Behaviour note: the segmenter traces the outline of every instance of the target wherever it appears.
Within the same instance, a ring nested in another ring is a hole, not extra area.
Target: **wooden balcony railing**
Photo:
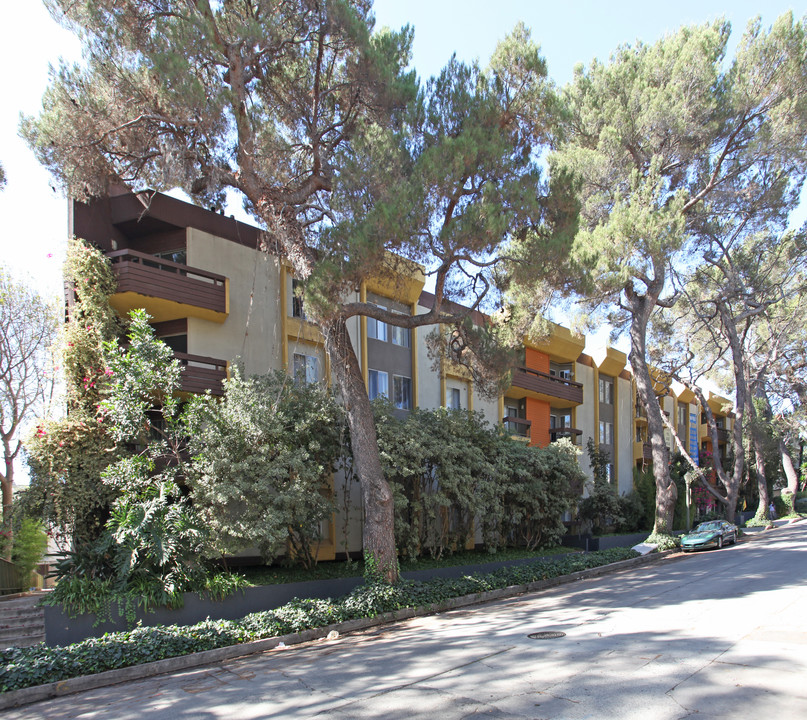
[[[531,421],[526,419],[513,416],[507,416],[503,418],[503,425],[511,435],[515,435],[521,437],[529,437],[530,435]]]
[[[583,384],[539,371],[523,367],[519,367],[513,372],[512,386],[550,397],[578,404],[583,403]]]
[[[221,275],[160,258],[133,250],[127,249],[107,253],[118,283],[117,293],[129,292],[202,308],[218,313],[227,313],[226,277]]]
[[[181,378],[181,391],[191,393],[203,393],[209,389],[213,395],[219,396],[223,394],[222,382],[227,376],[227,362],[217,359],[203,356],[191,355],[177,352],[173,355],[183,364],[183,370]]]
[[[579,429],[568,427],[564,427],[562,428],[550,428],[550,442],[554,442],[562,438],[570,438],[573,444],[579,444],[578,439],[582,434],[583,431]]]

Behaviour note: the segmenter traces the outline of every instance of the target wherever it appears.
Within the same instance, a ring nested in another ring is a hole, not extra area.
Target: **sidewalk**
[[[75,678],[0,694],[0,709],[10,708],[56,697],[207,665],[234,658],[260,654],[279,646],[287,646],[305,643],[324,638],[334,631],[339,636],[416,617],[438,614],[446,611],[544,590],[590,578],[631,570],[640,566],[655,565],[664,561],[676,562],[693,556],[676,550],[671,550],[661,553],[655,553],[547,580],[466,596],[419,608],[409,608],[366,619],[355,620],[293,634],[210,650]],[[768,530],[764,528],[752,528],[745,542],[761,539]],[[775,528],[791,525],[791,520],[775,521]]]

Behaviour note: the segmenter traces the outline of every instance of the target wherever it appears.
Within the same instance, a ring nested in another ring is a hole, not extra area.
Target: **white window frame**
[[[293,352],[293,376],[296,382],[302,382],[306,384],[312,384],[319,381],[319,358],[299,352]]]
[[[390,325],[390,337],[392,344],[409,349],[411,345],[410,336],[410,329],[394,325]]]
[[[600,445],[613,445],[613,423],[608,421],[600,420],[599,435]]]
[[[306,317],[303,299],[297,296],[295,292],[296,287],[301,284],[299,280],[292,278],[291,281],[291,317],[295,317],[301,320],[306,321]]]
[[[386,342],[388,338],[387,328],[387,324],[374,318],[367,317],[367,335],[368,339],[374,339],[382,342]],[[379,309],[386,310],[387,308],[379,304],[375,304]]]
[[[613,380],[600,377],[599,380],[599,402],[602,404],[613,405],[614,390],[614,384]]]
[[[412,410],[412,381],[410,377],[399,375],[393,375],[393,393],[392,397],[394,406],[398,409],[405,410]],[[399,386],[407,391],[404,397],[399,402]]]
[[[389,375],[386,371],[382,371],[373,369],[368,369],[368,396],[371,401],[379,397],[389,398]]]

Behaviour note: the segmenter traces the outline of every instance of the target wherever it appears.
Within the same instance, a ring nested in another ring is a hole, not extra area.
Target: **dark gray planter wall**
[[[625,535],[619,535],[596,537],[589,535],[567,535],[562,538],[562,545],[568,547],[578,547],[586,551],[593,551],[609,549],[619,547],[632,547],[644,541],[650,535],[649,531]]]
[[[296,598],[325,598],[345,595],[362,582],[362,577],[355,577],[253,587],[229,596],[222,601],[202,600],[196,593],[184,593],[184,607],[174,610],[163,608],[146,614],[141,610],[136,613],[136,619],[146,626],[163,625],[188,625],[203,621],[207,618],[233,620],[255,612],[277,608]],[[127,630],[126,618],[120,617],[114,607],[112,614],[113,622],[106,622],[94,627],[95,616],[83,615],[71,619],[57,607],[45,606],[45,624],[46,644],[50,646],[70,644],[91,637],[99,637],[105,633]]]
[[[234,620],[254,612],[278,608],[294,598],[335,598],[345,595],[363,582],[362,577],[343,578],[247,588],[245,592],[232,595],[219,602],[200,599],[196,593],[184,593],[184,607],[177,610],[161,609],[147,613],[138,611],[135,618],[145,626],[194,624],[207,618]],[[107,632],[123,631],[127,629],[126,620],[113,610],[113,621],[93,627],[94,615],[82,615],[72,619],[56,607],[45,607],[45,622],[46,644],[50,646],[71,644],[92,637],[99,637]],[[423,581],[439,577],[454,578],[477,573],[488,573],[503,567],[530,563],[539,558],[526,558],[518,560],[500,561],[470,565],[405,572],[401,574],[406,579]]]

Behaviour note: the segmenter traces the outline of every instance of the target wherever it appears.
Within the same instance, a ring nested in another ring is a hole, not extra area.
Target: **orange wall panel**
[[[535,370],[546,373],[549,373],[550,367],[550,361],[549,356],[531,348],[527,347],[526,349],[526,367]]]
[[[531,420],[530,437],[530,444],[544,447],[548,445],[550,441],[549,427],[550,423],[550,407],[549,403],[531,398],[526,398],[526,419]]]

